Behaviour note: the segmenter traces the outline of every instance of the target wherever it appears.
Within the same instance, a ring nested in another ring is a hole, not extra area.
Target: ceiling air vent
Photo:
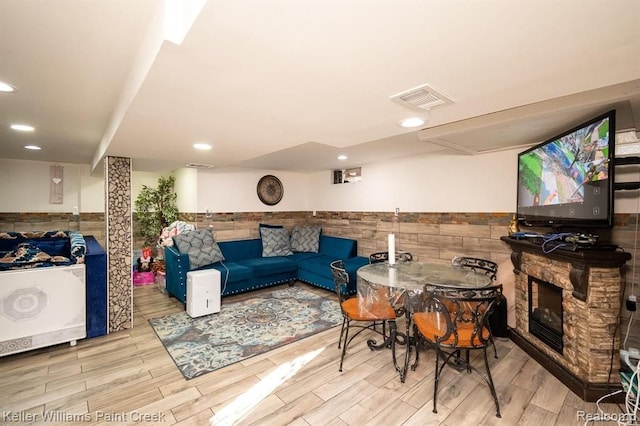
[[[428,110],[436,106],[453,102],[448,98],[428,85],[424,84],[415,88],[396,94],[391,97],[392,100],[399,103],[404,106],[413,109],[424,110]]]
[[[196,163],[188,163],[184,166],[186,167],[200,169],[210,169],[214,167],[213,165],[204,164]]]

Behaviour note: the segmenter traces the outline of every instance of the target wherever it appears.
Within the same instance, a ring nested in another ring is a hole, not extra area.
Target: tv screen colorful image
[[[521,220],[532,225],[567,226],[610,226],[612,217],[612,192],[613,170],[612,159],[615,128],[615,111],[611,111],[582,125],[519,154],[518,159],[518,181],[517,212]]]

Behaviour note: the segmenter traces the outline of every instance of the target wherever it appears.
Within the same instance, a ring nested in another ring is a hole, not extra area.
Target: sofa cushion
[[[357,255],[357,244],[356,240],[345,238],[321,235],[320,240],[320,245],[319,252],[323,254],[336,257],[338,259],[347,259]]]
[[[301,261],[298,268],[309,271],[317,275],[330,277],[332,274],[330,267],[331,262],[339,259],[336,257],[326,255],[322,255],[314,257]]]
[[[274,228],[260,227],[260,231],[263,249],[262,257],[283,256],[291,255],[293,253],[290,248],[290,239],[288,230],[284,228]]]
[[[267,257],[238,261],[237,263],[243,266],[245,266],[251,269],[254,276],[264,276],[296,271],[298,266],[295,262],[284,257],[278,256]]]
[[[295,226],[291,233],[291,250],[294,252],[312,252],[317,253],[319,250],[321,227],[319,226]]]
[[[222,284],[224,285],[226,279],[226,283],[232,283],[251,279],[253,275],[251,269],[247,267],[234,262],[221,262],[210,266],[210,268],[219,270],[221,273]],[[208,269],[207,267],[202,269]]]
[[[221,250],[215,242],[213,236],[211,229],[206,228],[182,233],[174,236],[174,243],[182,253],[187,253],[189,257],[190,269],[192,270],[224,260]]]
[[[357,277],[357,270],[361,267],[369,264],[369,258],[362,256],[357,256],[344,260],[345,267],[345,271],[346,270],[349,276],[350,282],[356,283]]]
[[[303,261],[309,259],[317,257],[322,256],[322,254],[310,252],[295,252],[291,255],[286,258],[289,259],[297,263],[298,264]]]
[[[221,241],[218,243],[226,261],[236,262],[242,260],[254,258],[260,258],[262,255],[262,241],[258,238],[253,239],[226,241]]]

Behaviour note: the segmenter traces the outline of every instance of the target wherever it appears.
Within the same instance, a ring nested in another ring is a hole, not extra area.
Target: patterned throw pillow
[[[288,230],[284,228],[274,228],[260,227],[260,231],[263,249],[262,257],[285,256],[293,254],[290,248],[290,238]]]
[[[173,237],[175,246],[177,246],[181,253],[187,253],[189,257],[191,271],[192,270],[224,260],[224,257],[218,245],[214,240],[211,229],[206,228],[204,229],[189,231],[179,234]]]
[[[51,256],[33,244],[27,243],[19,243],[13,251],[6,253],[4,257],[0,261],[4,263],[23,264],[28,264],[32,263],[45,262],[50,260]]]
[[[86,244],[85,240],[83,236],[80,232],[69,231],[70,244],[71,248],[70,253],[71,257],[71,261],[77,264],[83,264],[85,260],[86,248]]]
[[[292,231],[291,236],[291,249],[295,252],[312,252],[317,253],[319,250],[319,242],[321,231],[321,226],[295,226]]]

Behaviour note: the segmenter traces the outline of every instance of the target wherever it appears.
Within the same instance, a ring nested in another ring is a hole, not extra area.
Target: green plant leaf
[[[175,177],[172,175],[166,178],[161,176],[158,180],[157,188],[152,188],[146,185],[143,186],[135,202],[135,206],[138,223],[139,233],[145,240],[145,244],[152,246],[156,244],[162,229],[178,219],[179,213],[177,205],[177,195],[174,190],[175,181]]]

